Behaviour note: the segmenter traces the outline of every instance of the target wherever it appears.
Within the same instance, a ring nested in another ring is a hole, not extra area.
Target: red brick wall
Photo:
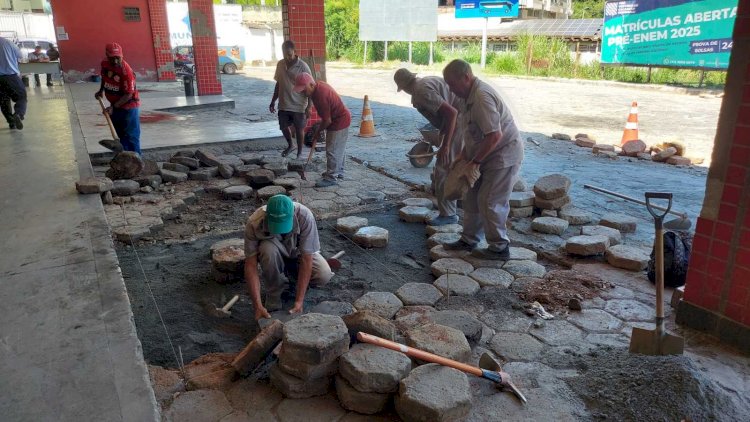
[[[690,304],[706,310],[716,315],[750,327],[750,58],[750,0],[740,0],[734,32],[734,45],[708,180],[703,210],[697,224],[684,300]]]
[[[315,74],[315,79],[326,80],[326,71],[325,67],[326,55],[326,45],[324,11],[324,0],[284,0],[282,6],[282,12],[285,40],[292,40],[295,44],[297,54],[308,64]],[[308,126],[319,120],[316,112],[313,107],[313,114],[308,122]]]
[[[159,81],[175,81],[175,75],[173,61],[173,56],[171,48],[167,16],[166,0],[148,0],[152,37],[157,69],[157,77]]]
[[[209,0],[188,0],[189,13],[191,26],[198,95],[218,95],[222,94],[221,80],[218,68],[218,50],[216,38],[216,30],[213,11],[213,2]]]
[[[149,2],[145,0],[52,0],[54,27],[63,27],[70,39],[58,41],[61,58],[61,64],[67,81],[89,80],[92,74],[99,74],[101,61],[105,59],[104,46],[110,42],[117,42],[122,46],[125,60],[135,72],[138,81],[157,81],[156,65],[150,20]],[[125,6],[140,8],[141,22],[125,22],[123,10]]]

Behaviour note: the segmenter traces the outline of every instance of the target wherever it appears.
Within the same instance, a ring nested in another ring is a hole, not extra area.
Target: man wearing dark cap
[[[333,275],[330,266],[320,253],[320,244],[317,226],[313,213],[305,206],[291,200],[287,195],[277,195],[270,198],[266,206],[259,208],[249,217],[245,226],[245,278],[249,288],[255,312],[255,319],[270,318],[269,312],[281,309],[281,294],[284,289],[283,275],[297,279],[294,307],[288,312],[293,314],[302,312],[305,295],[309,284],[317,286],[327,283]],[[265,307],[261,300],[258,262],[260,265],[265,285],[266,295]]]
[[[101,62],[101,83],[100,90],[95,93],[95,98],[100,98],[104,94],[111,105],[104,110],[111,116],[112,123],[121,143],[103,141],[99,143],[114,151],[132,151],[140,154],[140,128],[139,113],[140,101],[136,83],[135,75],[128,63],[124,61],[122,47],[116,43],[110,43],[105,46],[105,52],[107,60]]]
[[[418,78],[415,74],[404,68],[400,68],[394,75],[394,79],[399,91],[403,91],[411,95],[412,105],[434,126],[440,129],[441,146],[438,152],[438,159],[432,174],[432,187],[437,199],[439,215],[428,220],[427,224],[436,226],[441,225],[454,224],[458,222],[457,209],[457,201],[446,200],[443,195],[445,182],[451,165],[460,152],[463,146],[461,132],[456,130],[459,102],[459,98],[451,92],[443,78],[432,76]]]
[[[302,73],[297,76],[294,91],[302,93],[312,101],[321,120],[314,131],[312,139],[317,139],[321,131],[326,130],[326,145],[327,169],[321,180],[316,183],[317,187],[333,186],[337,184],[336,178],[343,178],[346,144],[348,137],[348,131],[351,121],[351,114],[344,104],[341,98],[331,86],[322,81],[315,81],[309,73]]]

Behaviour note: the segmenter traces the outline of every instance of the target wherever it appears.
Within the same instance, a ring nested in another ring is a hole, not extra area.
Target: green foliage
[[[409,57],[408,50],[409,46],[409,42],[389,42],[388,49],[388,60],[408,61]],[[416,64],[425,65],[429,64],[429,42],[412,42],[412,62]],[[445,58],[442,52],[442,47],[440,43],[435,43],[433,46],[433,59],[435,63],[443,62]],[[376,60],[383,60],[382,55]]]
[[[603,18],[604,5],[607,0],[573,0],[572,4],[573,6],[573,12],[572,19],[591,18]]]
[[[514,52],[510,52],[508,53],[497,53],[493,54],[493,60],[487,66],[490,71],[502,74],[520,74],[525,72],[523,61],[522,61],[520,56]]]
[[[361,61],[363,54],[363,46],[358,37],[359,31],[359,0],[325,0],[325,17],[327,52],[328,57],[335,60],[344,57],[352,61]],[[358,55],[359,60],[352,58]]]

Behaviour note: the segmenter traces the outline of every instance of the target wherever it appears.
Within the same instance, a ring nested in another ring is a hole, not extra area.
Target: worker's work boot
[[[20,130],[22,130],[24,126],[22,120],[24,119],[19,114],[15,114],[14,113],[13,118],[15,129]]]
[[[461,251],[459,250],[472,251],[477,245],[467,243],[461,239],[454,242],[449,242],[442,245],[445,250],[456,250]]]
[[[440,226],[445,225],[454,224],[458,223],[459,218],[456,214],[451,216],[436,216],[427,220],[426,223],[431,226]]]
[[[478,259],[487,260],[502,260],[506,261],[510,259],[510,251],[508,247],[500,251],[495,250],[490,248],[483,249],[476,249],[472,251],[471,256]]]

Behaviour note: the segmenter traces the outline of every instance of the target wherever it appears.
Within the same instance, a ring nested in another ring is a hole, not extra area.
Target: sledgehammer
[[[362,332],[357,332],[357,338],[359,341],[390,349],[407,355],[423,361],[434,363],[444,366],[450,367],[475,376],[491,380],[499,387],[503,388],[508,387],[524,404],[528,402],[525,397],[511,381],[509,374],[496,369],[483,369],[469,365],[411,347]]]
[[[338,258],[339,258],[345,254],[345,251],[342,250],[329,258],[326,260],[330,268],[334,271],[336,271],[341,268],[342,264]]]

